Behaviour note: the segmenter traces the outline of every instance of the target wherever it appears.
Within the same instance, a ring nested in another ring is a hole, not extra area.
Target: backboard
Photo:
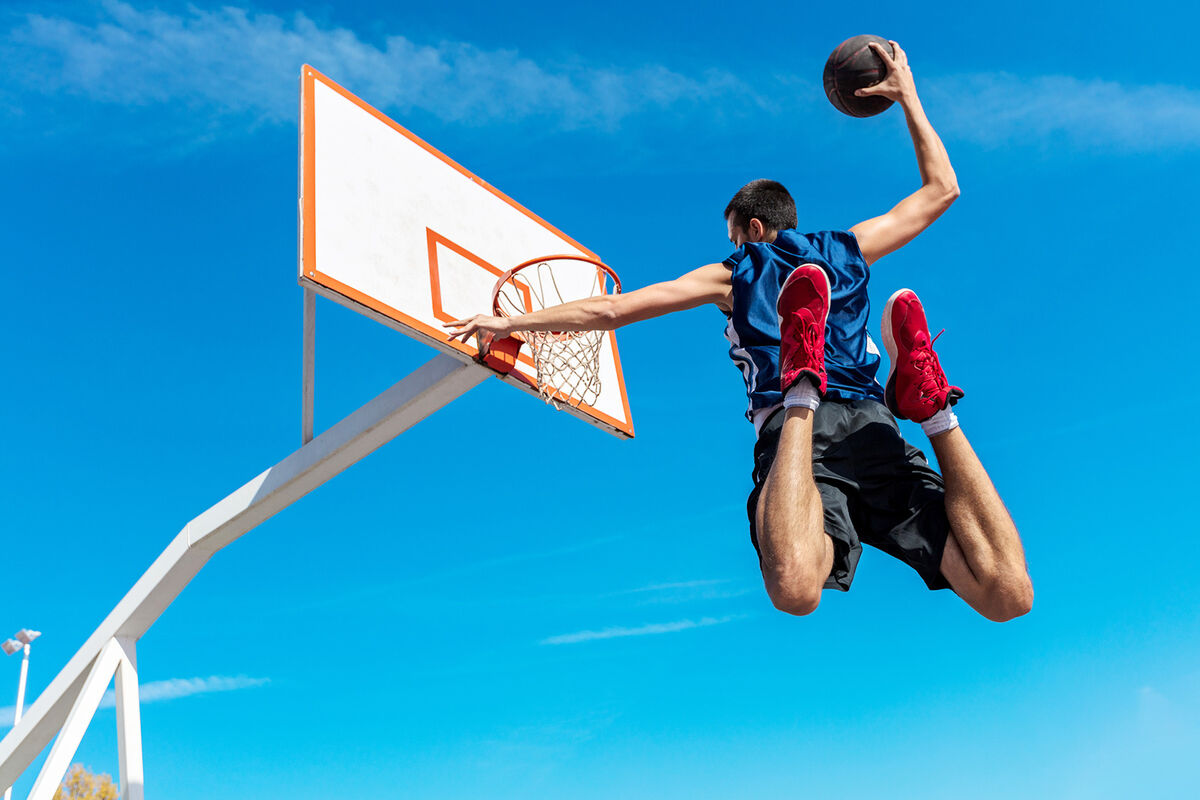
[[[476,342],[448,342],[442,323],[479,313],[490,314],[493,287],[503,272],[525,260],[551,254],[582,254],[596,259],[597,255],[308,65],[303,66],[301,80],[299,223],[299,283],[333,300],[465,361],[478,357]],[[593,404],[563,405],[562,409],[617,436],[633,437],[633,427],[614,331],[604,336],[600,370],[602,390]],[[505,382],[536,395],[536,374],[531,360],[524,354]]]

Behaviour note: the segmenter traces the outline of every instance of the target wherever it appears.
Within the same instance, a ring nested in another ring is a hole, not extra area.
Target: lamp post
[[[30,649],[30,643],[41,635],[40,632],[27,629],[22,629],[15,634],[13,638],[0,643],[0,648],[8,655],[12,655],[19,651],[23,651],[17,698],[14,715],[13,728],[19,723],[22,715]],[[4,800],[11,800],[12,788],[8,787],[4,794]]]

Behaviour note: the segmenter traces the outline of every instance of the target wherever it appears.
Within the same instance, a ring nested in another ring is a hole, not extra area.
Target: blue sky
[[[753,438],[715,309],[647,322],[619,335],[638,438],[620,442],[491,380],[217,555],[140,643],[147,786],[155,797],[755,797],[759,796],[1189,798],[1200,792],[1200,586],[1192,472],[1198,385],[1191,347],[1200,101],[1192,49],[1162,34],[1195,28],[1198,15],[1179,4],[877,4],[749,9],[721,3],[324,4],[42,3],[0,9],[0,227],[4,240],[2,519],[6,559],[0,628],[38,627],[29,684],[35,697],[186,521],[298,446],[301,294],[295,284],[296,98],[300,63],[311,63],[602,255],[635,287],[727,256],[721,209],[746,179],[775,176],[797,195],[802,228],[846,227],[881,212],[918,184],[910,144],[897,111],[864,121],[838,116],[819,91],[823,59],[842,38],[869,30],[901,41],[959,175],[963,197],[926,235],[873,268],[874,307],[903,285],[922,294],[951,380],[967,389],[959,417],[1022,530],[1038,595],[1032,615],[1005,625],[990,624],[878,552],[866,553],[851,593],[830,595],[812,618],[775,613],[762,591],[743,516]],[[325,301],[318,317],[317,428],[332,424],[433,356],[431,350]],[[78,760],[115,774],[114,713],[100,710]],[[533,524],[485,504],[475,490],[496,480],[539,503]],[[0,661],[0,707],[15,695],[18,660]]]

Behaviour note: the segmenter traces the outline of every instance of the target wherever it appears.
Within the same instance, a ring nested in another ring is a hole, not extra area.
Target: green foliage
[[[53,800],[117,800],[119,793],[116,785],[108,774],[95,775],[79,764],[75,764],[71,768],[62,784],[54,793]]]

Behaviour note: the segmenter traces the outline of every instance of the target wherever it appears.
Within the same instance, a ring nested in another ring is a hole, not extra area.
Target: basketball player
[[[722,263],[702,267],[673,280],[622,294],[590,298],[511,318],[480,316],[447,323],[451,339],[481,332],[504,336],[523,330],[605,330],[711,302],[726,314],[731,356],[744,375],[749,401],[747,416],[757,431],[748,518],[766,589],[776,608],[800,616],[816,610],[823,589],[849,590],[864,542],[911,565],[930,589],[950,588],[987,619],[1006,622],[1031,610],[1033,591],[1017,529],[951,410],[964,392],[949,384],[934,352],[922,304],[910,289],[894,293],[883,311],[882,332],[891,368],[884,388],[876,380],[880,354],[867,331],[869,265],[906,244],[936,220],[960,196],[956,176],[943,145],[922,110],[905,52],[893,41],[894,57],[872,44],[889,69],[885,80],[858,93],[892,98],[904,110],[923,185],[886,213],[842,231],[800,234],[793,199],[781,184],[756,180],[740,189],[724,211],[729,237],[736,250]],[[902,439],[895,418],[919,421],[930,441],[943,474],[932,469],[921,452]]]

